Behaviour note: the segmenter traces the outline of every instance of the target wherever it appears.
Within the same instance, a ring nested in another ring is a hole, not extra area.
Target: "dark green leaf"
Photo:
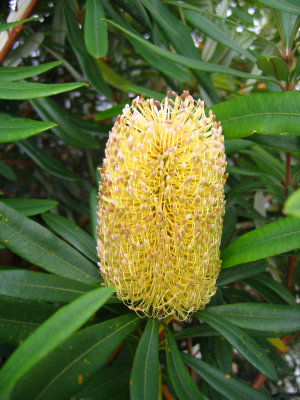
[[[9,82],[36,76],[56,67],[62,64],[60,60],[55,62],[45,63],[32,66],[5,67],[0,67],[0,81],[4,81]]]
[[[256,180],[256,181],[249,182],[237,184],[231,189],[227,192],[226,193],[226,198],[227,204],[228,204],[233,201],[237,201],[234,199],[238,199],[240,194],[250,191],[255,191],[260,188],[267,190],[268,185],[269,186],[278,186],[278,184],[276,183],[271,182],[261,181]]]
[[[281,334],[297,332],[300,330],[300,306],[277,305],[265,303],[237,303],[235,304],[217,306],[206,307],[205,312],[216,316],[217,317],[221,316],[223,318],[243,328],[264,332],[274,332],[277,334],[281,333]]]
[[[90,191],[89,199],[90,213],[90,229],[93,237],[96,242],[97,239],[97,224],[98,226],[97,217],[98,198],[97,190],[98,189],[94,188]]]
[[[20,345],[36,328],[57,311],[57,307],[49,304],[38,302],[34,302],[26,300],[16,299],[11,297],[1,296],[0,299],[0,343],[15,346]]]
[[[259,260],[261,261],[256,261],[251,263],[247,263],[235,266],[230,268],[221,270],[217,280],[217,285],[220,286],[226,285],[230,283],[235,282],[248,277],[259,274],[265,270],[268,264],[267,261],[263,261]]]
[[[242,149],[247,148],[253,146],[253,143],[248,140],[238,139],[225,139],[225,152],[227,156],[233,153],[239,152]],[[251,138],[253,137],[252,135]]]
[[[230,267],[239,264],[254,261],[290,251],[295,249],[299,249],[300,245],[300,219],[291,217],[286,217],[279,220],[247,233],[236,240],[232,243],[222,252],[223,268]]]
[[[128,383],[130,379],[130,364],[115,364],[117,365],[112,365],[102,368],[94,374],[92,378],[88,380],[88,382],[80,392],[74,396],[74,400],[78,400],[87,399],[92,400],[96,399],[107,400],[115,399],[115,395],[116,395],[120,392],[125,392],[128,387]]]
[[[0,295],[4,295],[31,300],[39,300],[49,302],[67,303],[72,301],[79,296],[93,289],[94,287],[74,280],[40,272],[17,269],[0,270]]]
[[[228,374],[230,374],[230,373],[232,369],[232,363],[233,353],[231,344],[228,341],[224,340],[224,336],[218,336],[213,338],[214,348],[215,357],[219,366],[221,370],[222,371]]]
[[[113,352],[142,321],[139,317],[131,313],[89,327],[81,330],[69,338],[26,374],[18,383],[12,397],[12,400],[35,400],[43,398],[49,400],[64,400],[77,393],[83,386],[104,364]],[[36,384],[32,385],[32,378]]]
[[[266,355],[263,349],[249,336],[246,333],[223,317],[214,315],[205,310],[197,313],[198,318],[206,322],[219,332],[227,340],[254,366],[265,375],[271,379],[276,380],[277,376],[274,366]]]
[[[0,224],[0,240],[5,246],[20,256],[49,272],[72,279],[81,281],[87,283],[94,283],[99,281],[99,274],[96,267],[72,247],[63,241],[39,224],[23,216],[15,210],[0,202],[0,211],[1,215]]]
[[[65,92],[74,90],[85,85],[84,83],[65,83],[49,84],[26,82],[4,82],[0,81],[0,99],[17,100],[25,100],[32,99],[54,95]]]
[[[73,116],[64,109],[59,106],[54,100],[48,98],[46,99],[36,99],[31,101],[31,103],[34,108],[39,115],[41,119],[48,120],[53,120],[57,122],[58,126],[53,128],[53,132],[60,138],[69,144],[77,147],[88,148],[99,148],[99,142],[88,134],[87,134],[72,120]]]
[[[166,350],[167,366],[169,375],[174,389],[179,400],[194,400],[199,399],[203,400],[206,398],[199,391],[195,383],[187,371],[181,359],[179,351],[173,333],[167,325],[165,325],[165,330],[166,336],[165,340],[166,346]]]
[[[220,248],[221,250],[226,247],[229,243],[234,232],[237,220],[237,218],[236,209],[231,205],[230,205],[225,208],[225,214],[223,220],[223,227],[221,244]]]
[[[296,136],[273,135],[266,135],[254,134],[249,137],[248,143],[250,141],[278,150],[291,152],[296,153],[300,153],[300,137]]]
[[[17,177],[13,169],[8,165],[2,161],[0,159],[0,175],[4,176],[7,179],[12,181],[16,181],[17,179]]]
[[[47,130],[56,126],[56,123],[44,121],[38,121],[26,118],[14,118],[6,114],[0,113],[0,143],[7,143],[25,139],[31,136],[35,135],[39,133]]]
[[[90,235],[89,235],[82,229],[74,223],[66,218],[60,215],[52,213],[47,213],[42,215],[43,219],[52,230],[68,242],[87,257],[96,263],[98,260],[96,249],[96,243]]]
[[[280,80],[287,81],[289,76],[289,69],[287,65],[280,57],[276,56],[266,57],[262,55],[258,57],[257,64],[258,68],[263,71],[265,75],[270,75],[274,76],[277,80]]]
[[[96,58],[100,58],[106,56],[108,51],[108,42],[107,27],[107,23],[100,20],[105,17],[104,11],[100,1],[92,0],[87,0],[86,5],[86,12],[84,28],[84,37],[87,50],[89,54]]]
[[[35,145],[32,141],[28,140],[23,140],[22,142],[18,142],[17,145],[40,167],[52,175],[56,176],[63,179],[70,180],[77,180],[81,178],[73,172],[68,169],[61,163],[57,160],[50,156]]]
[[[215,368],[206,362],[202,361],[184,353],[181,353],[184,361],[192,368],[206,381],[217,391],[222,394],[226,397],[231,400],[237,400],[241,399],[246,400],[270,400],[270,398],[262,392],[257,390],[237,379],[226,374]]]
[[[19,21],[12,22],[6,23],[1,23],[0,26],[0,32],[2,32],[8,30],[24,23],[31,22],[31,21],[35,21],[39,18],[37,17],[31,17],[33,18],[26,19]]]
[[[274,93],[253,94],[248,96],[243,96],[232,99],[216,105],[211,108],[217,120],[221,122],[224,136],[228,139],[235,139],[248,136],[255,132],[268,135],[276,135],[285,134],[300,136],[300,92],[279,92]]]
[[[12,355],[5,364],[0,372],[0,393],[5,396],[8,397],[14,385],[23,375],[60,344],[89,319],[94,312],[103,305],[113,292],[113,288],[108,287],[106,288],[99,288],[83,295],[70,304],[61,308],[32,334],[24,342]]]
[[[39,214],[50,210],[55,207],[59,203],[55,201],[47,199],[25,199],[19,198],[21,199],[9,198],[1,198],[2,202],[11,207],[16,209],[18,212],[24,216],[31,216]]]
[[[140,340],[136,351],[130,379],[130,392],[132,400],[150,400],[158,398],[159,387],[158,370],[159,361],[158,357],[159,345],[159,328],[158,319],[152,318],[148,320],[146,327]]]

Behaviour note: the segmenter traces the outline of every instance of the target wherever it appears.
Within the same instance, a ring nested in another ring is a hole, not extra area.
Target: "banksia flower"
[[[139,314],[161,318],[171,315],[179,319],[186,319],[191,312],[204,308],[215,291],[215,284],[221,265],[219,248],[220,244],[225,201],[223,187],[226,179],[225,168],[224,141],[219,124],[211,113],[206,118],[203,102],[194,100],[187,91],[181,96],[176,96],[173,101],[168,94],[161,104],[153,99],[144,100],[143,96],[135,98],[130,108],[127,104],[122,115],[118,117],[107,142],[101,174],[98,213],[98,253],[100,270],[106,284],[115,286],[118,297]]]

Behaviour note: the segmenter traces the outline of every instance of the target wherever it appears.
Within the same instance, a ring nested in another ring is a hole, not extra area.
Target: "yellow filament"
[[[205,116],[203,102],[194,100],[187,91],[173,100],[167,96],[162,103],[137,97],[131,107],[126,106],[111,131],[107,144],[101,174],[98,213],[98,251],[100,271],[107,285],[114,285],[119,298],[140,315],[164,318],[171,315],[179,319],[186,319],[189,314],[199,309],[203,309],[215,292],[215,284],[220,268],[219,250],[225,202],[223,188],[226,178],[225,172],[226,164],[223,139],[220,124],[216,123],[213,115]]]

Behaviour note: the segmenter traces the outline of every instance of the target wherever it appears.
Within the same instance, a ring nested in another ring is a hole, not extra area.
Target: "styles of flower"
[[[216,290],[215,285],[221,264],[219,251],[225,202],[223,189],[226,178],[226,161],[224,151],[224,140],[220,126],[211,112],[205,117],[204,102],[196,100],[186,91],[180,96],[170,92],[161,103],[152,99],[145,100],[142,95],[133,100],[132,106],[126,105],[110,133],[101,172],[98,212],[98,241],[97,246],[100,270],[106,285],[114,285],[118,297],[141,316],[164,318],[171,315],[179,319],[186,319],[189,314],[205,307]]]

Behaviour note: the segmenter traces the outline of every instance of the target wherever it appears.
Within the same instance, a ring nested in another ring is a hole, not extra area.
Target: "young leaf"
[[[248,400],[252,399],[259,400],[269,400],[269,397],[262,392],[257,390],[237,379],[229,375],[222,372],[208,363],[184,353],[181,353],[183,360],[193,369],[209,384],[216,390],[230,400],[241,400],[239,399]]]
[[[214,315],[218,318],[219,316],[242,328],[264,332],[273,332],[279,335],[296,332],[300,330],[300,306],[277,305],[265,303],[236,303],[232,304],[206,307],[205,312]]]
[[[0,81],[10,82],[35,76],[43,73],[58,66],[63,62],[57,60],[56,62],[52,62],[30,66],[7,67],[0,67]]]
[[[207,399],[199,391],[195,383],[187,371],[181,359],[180,354],[174,336],[169,327],[165,324],[165,330],[166,336],[165,340],[166,346],[166,350],[167,366],[172,385],[177,395],[179,400],[195,400],[199,399],[202,400]]]
[[[252,338],[239,328],[231,323],[226,319],[222,317],[213,315],[205,310],[197,313],[198,318],[206,322],[219,332],[227,340],[252,364],[261,372],[265,375],[271,379],[276,380],[277,378],[276,370],[264,351]]]
[[[99,274],[96,267],[77,251],[72,247],[63,241],[39,224],[23,216],[15,210],[0,202],[0,240],[5,246],[20,256],[49,272],[72,279],[87,283],[94,283],[99,281]]]
[[[60,215],[52,213],[47,213],[42,215],[43,219],[52,230],[68,242],[87,257],[96,263],[98,260],[96,249],[96,243],[90,235],[89,235],[82,229],[74,223],[66,218]]]
[[[103,305],[113,292],[113,288],[107,287],[96,289],[80,297],[70,304],[63,307],[59,310],[42,325],[30,336],[24,341],[23,345],[19,347],[7,361],[0,372],[0,393],[7,399],[14,385],[21,377],[44,357],[54,349],[91,317],[94,312]]]
[[[253,94],[248,96],[243,96],[229,100],[211,107],[212,112],[216,115],[216,119],[221,122],[224,135],[226,139],[235,139],[248,136],[255,132],[267,135],[275,135],[284,134],[300,136],[300,92],[276,92],[272,93]]]
[[[146,327],[140,340],[136,351],[130,379],[130,392],[132,400],[150,400],[158,398],[158,365],[159,361],[158,357],[159,345],[158,338],[159,340],[158,319],[152,318],[148,320]]]
[[[0,295],[2,295],[31,300],[35,300],[49,302],[67,303],[72,301],[81,295],[93,289],[95,287],[80,282],[54,275],[41,272],[31,271],[20,269],[5,269],[0,271]]]
[[[42,121],[38,121],[26,118],[14,118],[9,115],[1,113],[0,116],[0,143],[7,143],[22,140],[54,127],[58,125],[53,122]]]
[[[61,83],[48,84],[28,82],[4,82],[0,81],[0,99],[17,100],[26,100],[49,96],[54,95],[65,92],[74,90],[85,85],[84,83],[67,83],[59,84]]]
[[[104,322],[87,327],[74,334],[42,360],[23,377],[17,384],[12,396],[12,400],[38,400],[42,399],[53,400],[63,400],[68,399],[73,395],[78,393],[89,380],[105,363],[114,351],[143,320],[132,313],[130,313]],[[36,385],[31,385],[33,379]]]
[[[108,51],[108,44],[107,23],[100,19],[105,18],[104,11],[100,1],[92,0],[87,0],[86,5],[86,12],[84,28],[84,37],[87,50],[92,57],[99,58],[106,56]]]
[[[18,212],[24,216],[31,216],[39,214],[50,210],[55,207],[59,203],[55,201],[47,199],[38,199],[8,198],[1,198],[2,202],[11,207],[16,209]]]
[[[287,252],[295,249],[299,249],[300,245],[300,219],[291,217],[286,217],[247,233],[240,237],[232,243],[222,252],[223,268],[227,268],[236,265],[269,257]]]

